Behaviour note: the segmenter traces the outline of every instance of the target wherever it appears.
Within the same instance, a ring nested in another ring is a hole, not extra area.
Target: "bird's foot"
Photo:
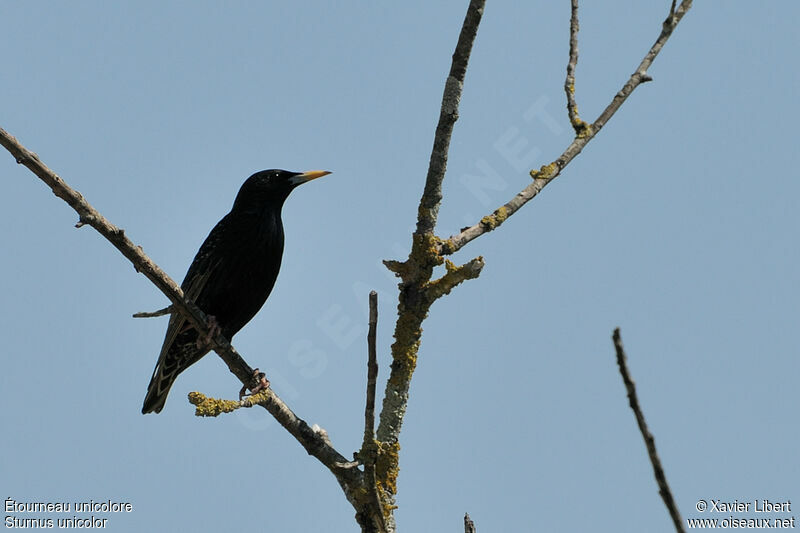
[[[221,333],[221,328],[218,323],[214,315],[207,315],[207,325],[209,329],[208,334],[203,336],[199,336],[196,342],[196,345],[198,349],[211,344],[214,337]]]
[[[250,385],[242,387],[239,393],[239,400],[241,401],[247,394],[247,389],[250,388],[250,395],[254,395],[270,386],[269,380],[265,378],[265,373],[256,368],[253,372],[253,376]]]

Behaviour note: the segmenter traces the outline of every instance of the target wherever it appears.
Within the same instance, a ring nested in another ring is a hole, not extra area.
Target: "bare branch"
[[[450,142],[454,124],[458,118],[458,110],[466,71],[472,47],[484,9],[485,0],[471,0],[452,59],[451,69],[445,85],[439,119],[435,135],[424,191],[420,201],[416,234],[431,234],[435,227],[442,196],[441,186],[445,175]]]
[[[181,288],[137,246],[125,236],[124,230],[113,225],[85,200],[81,194],[67,185],[63,180],[43,163],[36,154],[28,150],[6,131],[0,128],[0,142],[15,158],[18,163],[24,165],[49,186],[55,195],[67,202],[78,214],[81,225],[89,224],[130,260],[136,270],[144,274],[172,303],[173,310],[182,314],[198,332],[201,337],[209,333],[205,314],[192,302],[185,299]],[[357,468],[341,468],[350,462],[333,448],[324,430],[313,431],[305,421],[296,416],[273,391],[267,390],[266,399],[261,403],[286,430],[295,437],[308,453],[316,458],[336,476],[348,499],[356,507],[358,503],[358,490],[362,483],[362,474]],[[222,335],[218,335],[211,340],[213,348],[223,360],[231,371],[245,385],[249,386],[252,380],[253,370]]]
[[[641,433],[643,437],[659,488],[659,492],[667,508],[676,529],[680,533],[684,533],[683,522],[666,479],[655,445],[655,439],[649,430],[643,413],[639,404],[634,382],[630,376],[626,362],[627,358],[624,350],[619,327],[613,331],[613,340],[616,351],[617,361],[622,378],[626,388],[630,406],[634,413]]]
[[[570,36],[569,43],[569,59],[567,67],[567,73],[564,86],[567,99],[567,107],[569,119],[577,135],[582,135],[588,126],[579,116],[575,96],[575,71],[578,59],[578,41],[577,39],[579,30],[578,9],[578,0],[571,0]]]
[[[667,17],[662,26],[662,31],[635,71],[605,109],[594,122],[577,135],[560,156],[550,164],[542,166],[539,170],[532,170],[530,174],[534,181],[524,188],[505,204],[495,211],[495,214],[502,210],[504,216],[491,225],[485,222],[486,217],[474,225],[463,230],[458,234],[438,243],[438,252],[444,255],[455,253],[468,243],[500,226],[504,221],[537,195],[547,185],[560,174],[563,169],[569,164],[596,135],[639,85],[652,79],[647,73],[647,71],[680,21],[692,5],[692,0],[683,0],[678,8]]]

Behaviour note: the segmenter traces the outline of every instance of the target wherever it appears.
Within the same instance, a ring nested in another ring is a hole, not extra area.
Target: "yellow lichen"
[[[584,121],[577,117],[573,122],[573,126],[576,132],[577,138],[584,138],[590,135],[592,131],[592,125]]]
[[[554,163],[549,163],[551,164],[541,166],[539,170],[531,170],[530,174],[533,179],[549,179],[553,178],[556,174],[558,170],[558,166]]]
[[[445,266],[447,273],[439,279],[433,280],[424,285],[425,291],[428,301],[432,302],[448,294],[457,286],[468,279],[473,279],[478,276],[482,267],[475,269],[475,261],[481,261],[484,259],[480,256],[464,265],[458,266],[449,260],[445,260]],[[504,207],[500,209],[504,210],[498,216],[507,217],[507,212]]]
[[[271,398],[272,392],[270,388],[266,388],[261,391],[257,393],[247,397],[242,400],[241,405],[243,407],[252,407],[252,406],[267,402]]]
[[[413,242],[411,259],[420,265],[439,265],[444,261],[439,252],[439,246],[442,240],[431,233],[419,234],[413,234]]]
[[[190,392],[188,395],[189,402],[196,406],[195,416],[212,417],[216,417],[223,413],[227,413],[232,412],[242,407],[251,407],[265,402],[269,400],[271,396],[271,390],[267,388],[240,401],[210,398],[199,392]]]
[[[502,224],[508,217],[508,210],[505,206],[501,206],[491,215],[484,216],[481,220],[481,224],[492,230]]]
[[[398,315],[395,330],[395,341],[391,347],[393,359],[392,369],[390,380],[396,387],[409,382],[415,369],[422,330],[420,326],[424,317],[419,317],[416,313],[406,310]],[[427,314],[427,306],[424,313]]]
[[[189,400],[196,407],[195,416],[215,417],[222,413],[232,412],[240,407],[240,403],[236,401],[211,398],[207,397],[199,392],[190,392],[188,396]]]
[[[395,496],[397,489],[396,484],[399,471],[399,453],[400,447],[399,443],[377,442],[378,449],[378,453],[376,465],[376,480],[378,485],[381,490]],[[397,506],[386,506],[390,507],[389,511]],[[384,511],[387,517],[388,515],[386,508]]]

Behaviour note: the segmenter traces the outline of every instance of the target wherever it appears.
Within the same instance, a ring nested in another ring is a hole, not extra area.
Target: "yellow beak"
[[[294,184],[301,184],[322,177],[331,173],[330,171],[312,170],[303,173],[292,177],[290,181]]]

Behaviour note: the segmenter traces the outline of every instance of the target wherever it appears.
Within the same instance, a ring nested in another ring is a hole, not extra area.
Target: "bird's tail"
[[[174,371],[170,373],[164,373],[165,367],[160,359],[154,370],[142,408],[142,414],[147,414],[151,412],[160,413],[164,406],[170,389],[178,373]]]
[[[209,351],[208,347],[198,348],[196,344],[197,335],[195,330],[189,330],[173,336],[169,332],[158,361],[155,367],[142,408],[142,413],[146,414],[152,412],[159,413],[163,408],[171,387],[179,374],[196,362]]]
[[[180,315],[172,314],[170,319],[165,338],[160,354],[152,375],[142,409],[143,415],[151,412],[160,413],[164,406],[170,389],[178,375],[193,362],[197,360],[196,333],[192,330],[183,331],[185,321]]]

